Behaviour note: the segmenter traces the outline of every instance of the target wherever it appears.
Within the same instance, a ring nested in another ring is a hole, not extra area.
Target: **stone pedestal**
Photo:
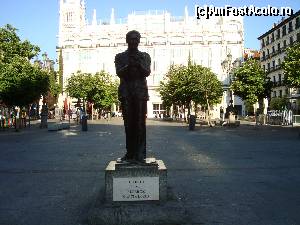
[[[43,105],[42,107],[41,116],[41,121],[40,128],[47,128],[48,126],[47,122],[48,116],[48,109],[47,105]]]
[[[235,121],[235,115],[231,113],[229,113],[229,125],[231,126],[235,126],[236,125],[235,123],[236,119]]]
[[[188,213],[180,199],[172,191],[170,187],[167,188],[167,170],[163,161],[152,158],[147,158],[146,163],[140,164],[132,164],[115,161],[111,161],[105,169],[105,187],[100,193],[94,204],[89,211],[87,220],[89,225],[152,225],[183,224],[188,221]]]
[[[137,164],[127,163],[115,161],[111,161],[106,168],[105,173],[105,198],[106,202],[115,202],[154,201],[165,201],[167,198],[167,170],[162,160],[156,160],[153,158],[147,158],[146,163]]]

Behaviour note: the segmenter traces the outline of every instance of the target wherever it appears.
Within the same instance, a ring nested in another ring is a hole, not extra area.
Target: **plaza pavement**
[[[168,185],[171,191],[184,205],[188,214],[188,219],[185,224],[226,225],[295,225],[300,224],[300,139],[298,135],[298,130],[289,127],[263,126],[258,127],[245,125],[236,128],[226,127],[201,127],[197,126],[195,131],[189,131],[185,123],[155,121],[147,120],[147,149],[148,157],[152,156],[164,161],[168,169]],[[88,121],[88,132],[82,132],[79,126],[73,124],[70,130],[66,130],[50,132],[45,129],[40,129],[36,126],[17,132],[0,132],[0,225],[75,225],[86,224],[86,216],[89,209],[97,197],[104,184],[104,170],[108,162],[122,156],[125,151],[125,140],[124,131],[121,119],[114,119],[110,121]]]

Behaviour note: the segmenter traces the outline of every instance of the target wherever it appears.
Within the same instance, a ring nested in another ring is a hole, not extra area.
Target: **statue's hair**
[[[126,35],[126,40],[127,44],[128,42],[129,37],[133,34],[137,34],[139,41],[141,37],[141,36],[139,32],[135,30],[133,30],[129,31]]]

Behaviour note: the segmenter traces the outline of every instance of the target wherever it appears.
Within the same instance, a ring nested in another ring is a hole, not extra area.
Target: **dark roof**
[[[270,30],[263,34],[257,38],[259,40],[268,35],[274,31],[276,30],[283,25],[287,23],[299,15],[300,15],[300,10],[298,11],[289,17],[285,19],[278,24]]]

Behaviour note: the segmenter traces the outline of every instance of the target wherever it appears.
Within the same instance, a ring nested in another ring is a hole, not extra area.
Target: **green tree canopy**
[[[68,80],[67,82],[66,91],[69,95],[71,97],[86,100],[84,101],[89,100],[91,90],[93,89],[93,85],[92,74],[88,73],[83,73],[79,71],[77,73],[72,75]]]
[[[96,73],[93,77],[93,81],[94,85],[92,90],[91,92],[90,101],[94,103],[96,108],[102,108],[100,109],[110,110],[112,105],[117,103],[118,101],[118,85],[119,85],[118,81],[114,80],[110,74],[105,72],[106,71],[101,71],[100,73]]]
[[[87,73],[82,73],[78,70],[77,74],[73,74],[68,80],[68,83],[66,87],[66,90],[71,97],[83,99],[84,101],[88,101],[94,103],[95,108],[107,109],[111,109],[110,108],[113,104],[118,102],[118,82],[113,80],[111,75],[103,71],[94,75]]]
[[[298,43],[288,48],[286,52],[286,56],[282,64],[283,70],[284,68],[284,81],[286,85],[290,87],[294,87],[299,88],[300,86],[300,43]]]
[[[30,60],[34,57],[40,52],[40,48],[36,45],[32,45],[28,40],[26,40],[22,42],[17,34],[17,29],[12,26],[8,24],[1,28],[0,29],[0,61],[4,63],[10,63],[13,59],[16,56],[23,57],[29,60]]]
[[[0,29],[0,98],[7,106],[25,106],[39,99],[41,95],[46,94],[49,89],[50,79],[46,71],[43,71],[41,68],[30,63],[30,59],[37,55],[40,50],[38,46],[33,45],[28,41],[24,41],[22,42],[16,33],[17,30],[10,25],[7,25]]]
[[[232,83],[230,89],[235,92],[233,93],[238,96],[243,100],[246,101],[250,104],[253,104],[265,97],[268,97],[272,87],[272,82],[270,81],[257,60],[249,59],[240,67],[234,70],[234,79]]]
[[[186,67],[182,65],[172,65],[166,75],[163,81],[161,81],[159,91],[162,99],[164,103],[167,107],[169,107],[173,104],[181,106],[183,105],[188,106],[190,102],[192,99],[193,94],[191,93],[192,85],[192,77],[190,76],[189,75]]]
[[[288,106],[289,100],[286,98],[279,97],[275,97],[271,99],[270,104],[270,109],[273,110],[282,110],[286,107]]]
[[[221,102],[221,98],[223,94],[222,82],[218,80],[217,75],[212,72],[209,68],[204,67],[200,65],[191,65],[189,68],[190,71],[196,79],[196,82],[197,88],[195,88],[195,96],[193,100],[198,103],[199,103],[208,107],[211,105],[217,104]]]
[[[166,75],[164,79],[160,84],[159,92],[165,105],[170,106],[172,105],[187,106],[189,111],[190,109],[191,102],[199,103],[208,107],[209,111],[210,105],[218,103],[221,101],[221,97],[223,93],[222,87],[222,83],[218,79],[216,75],[209,68],[203,67],[199,65],[192,65],[189,60],[188,66],[178,65],[172,65]]]

